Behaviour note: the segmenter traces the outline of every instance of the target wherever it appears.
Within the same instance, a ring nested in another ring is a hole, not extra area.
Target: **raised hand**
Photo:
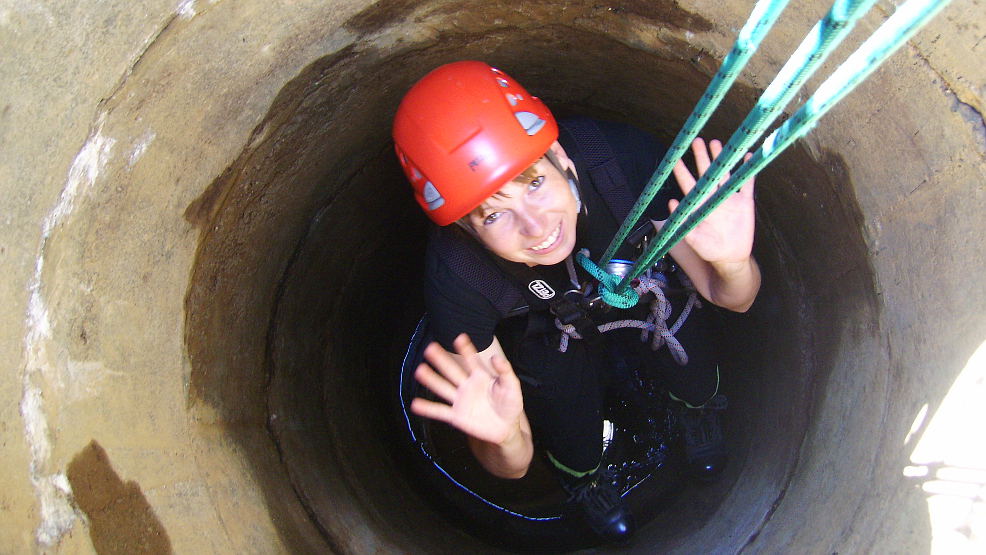
[[[750,256],[753,242],[755,218],[754,203],[754,179],[750,178],[738,192],[730,196],[711,213],[693,230],[683,240],[704,260],[712,264],[746,263]],[[713,139],[707,146],[701,138],[697,138],[691,143],[699,176],[704,175],[714,159],[718,157],[722,150],[722,143]],[[697,181],[680,159],[673,171],[680,188],[686,194],[694,188]],[[670,200],[669,209],[673,212],[679,204],[677,200]],[[729,177],[728,172],[717,186],[723,185]]]
[[[436,343],[429,344],[423,355],[430,365],[422,363],[415,372],[416,380],[446,402],[438,402],[415,397],[410,409],[417,415],[445,422],[478,440],[496,444],[503,444],[520,432],[522,420],[526,425],[520,383],[508,361],[497,354],[488,362],[479,355],[468,336],[462,333],[453,344],[459,356],[453,355]]]

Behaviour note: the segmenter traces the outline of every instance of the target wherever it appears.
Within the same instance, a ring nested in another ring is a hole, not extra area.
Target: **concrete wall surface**
[[[499,552],[437,511],[409,483],[386,412],[388,383],[419,306],[419,262],[425,229],[392,156],[388,127],[398,100],[414,81],[441,62],[476,57],[501,66],[558,110],[633,122],[670,140],[727,52],[754,2],[538,0],[498,3],[475,0],[161,0],[84,2],[0,1],[0,300],[0,400],[0,441],[5,471],[0,479],[0,553]],[[986,546],[986,314],[984,209],[986,205],[986,12],[981,0],[956,0],[758,179],[758,255],[764,265],[765,292],[734,338],[740,368],[731,382],[736,454],[727,480],[645,527],[630,552],[984,552]],[[794,0],[710,125],[719,137],[730,133],[828,3]],[[881,0],[819,73],[826,75],[902,2]],[[402,287],[382,285],[381,272]]]

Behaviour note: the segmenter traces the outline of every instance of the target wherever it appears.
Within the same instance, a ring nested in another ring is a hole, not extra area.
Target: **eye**
[[[543,175],[539,176],[532,180],[528,188],[533,191],[538,189],[544,184],[545,178]]]
[[[493,212],[485,217],[483,221],[484,226],[493,224],[499,219],[503,212]]]

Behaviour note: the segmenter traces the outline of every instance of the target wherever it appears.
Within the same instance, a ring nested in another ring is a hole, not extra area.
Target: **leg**
[[[578,479],[596,471],[601,460],[601,446],[603,394],[599,374],[595,365],[590,363],[583,345],[579,342],[573,343],[567,353],[558,353],[556,344],[542,337],[526,338],[521,350],[515,355],[515,366],[523,384],[525,407],[537,442],[545,449],[552,464],[565,475]]]
[[[727,458],[724,438],[719,420],[719,414],[725,407],[725,397],[718,393],[720,376],[718,367],[720,358],[718,348],[722,335],[718,316],[711,308],[703,308],[692,312],[685,324],[676,335],[688,354],[688,363],[683,366],[676,363],[667,349],[663,348],[649,358],[648,366],[661,377],[673,399],[682,403],[683,407],[678,416],[679,427],[684,439],[686,457],[691,474],[702,481],[712,481],[720,475],[725,466]]]
[[[557,343],[542,337],[526,338],[514,358],[524,389],[525,408],[538,444],[545,449],[548,459],[557,470],[563,486],[570,496],[570,500],[590,527],[607,541],[622,541],[629,537],[633,528],[631,516],[624,506],[619,491],[599,473],[602,453],[602,424],[603,392],[598,361],[587,353],[583,342],[574,342],[566,353],[557,352]]]

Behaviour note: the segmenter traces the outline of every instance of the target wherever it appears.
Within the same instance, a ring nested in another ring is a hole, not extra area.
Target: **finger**
[[[709,151],[711,152],[711,156],[713,160],[717,158],[721,153],[723,149],[722,143],[718,139],[714,139],[709,142]]]
[[[669,212],[672,213],[675,211],[679,204],[679,201],[673,199],[668,201]]]
[[[454,341],[454,345],[459,355],[464,358],[464,364],[466,370],[470,376],[477,371],[481,371],[493,377],[496,377],[496,372],[492,370],[489,364],[482,359],[471,340],[468,334],[462,333]]]
[[[455,400],[457,391],[455,386],[449,381],[441,376],[425,364],[420,364],[415,372],[415,379],[422,385],[441,398],[451,403]]]
[[[698,137],[692,141],[692,149],[699,175],[703,175],[707,170],[711,163],[708,150],[703,139]]]
[[[518,392],[521,387],[520,381],[514,372],[511,364],[503,357],[496,355],[491,360],[493,368],[497,375],[493,383],[495,388],[499,386],[501,392],[508,394]]]
[[[463,356],[468,357],[474,356],[478,353],[469,335],[465,333],[461,333],[454,340],[453,344],[456,349],[457,353]]]
[[[415,415],[445,422],[451,422],[454,413],[449,405],[419,398],[414,398],[411,403],[411,410]]]
[[[498,376],[508,376],[513,374],[512,365],[503,357],[495,354],[491,359],[491,365]]]
[[[459,361],[437,343],[433,342],[427,346],[424,352],[425,359],[454,385],[456,386],[468,377],[468,373],[461,365]]]
[[[749,179],[742,184],[738,192],[742,196],[752,197],[754,190],[754,184],[755,178],[751,176]],[[748,162],[753,157],[752,153],[747,153],[744,157],[744,163]]]
[[[711,158],[713,161],[717,159],[722,152],[723,148],[722,142],[717,139],[711,139],[708,144],[708,149],[711,154]],[[715,188],[718,189],[728,181],[729,175],[729,171],[723,173],[719,182],[715,184]]]
[[[755,183],[755,179],[752,177],[742,184],[740,189],[739,194],[745,197],[753,197],[754,193]]]
[[[687,195],[694,187],[697,182],[683,161],[679,159],[673,169],[674,176],[682,192]]]

